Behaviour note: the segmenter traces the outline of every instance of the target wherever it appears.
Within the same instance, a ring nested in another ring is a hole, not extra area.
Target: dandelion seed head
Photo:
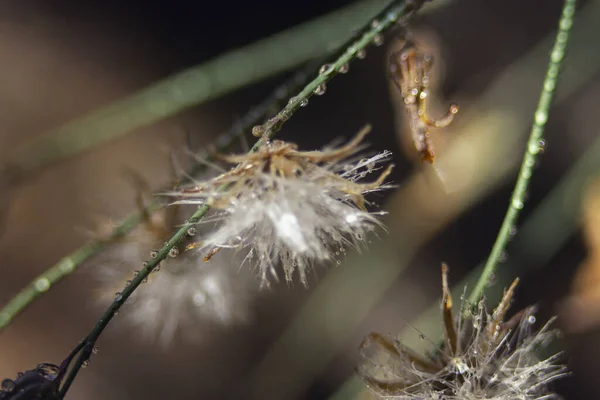
[[[231,170],[211,180],[195,183],[196,189],[173,193],[181,198],[177,203],[196,204],[209,203],[216,211],[212,218],[201,220],[200,224],[216,224],[216,229],[202,238],[204,245],[200,250],[205,252],[221,247],[247,251],[250,256],[243,261],[256,268],[263,284],[268,284],[270,278],[277,278],[276,268],[281,265],[286,281],[291,281],[296,270],[302,283],[307,286],[307,276],[314,264],[331,261],[341,252],[337,249],[350,247],[361,251],[368,233],[381,226],[376,214],[366,211],[367,201],[364,196],[368,193],[390,188],[383,183],[391,168],[383,170],[380,164],[389,158],[390,152],[380,153],[368,158],[357,159],[354,154],[364,148],[360,143],[369,130],[364,128],[347,146],[321,151],[298,152],[297,145],[280,141],[267,142],[257,153],[239,156],[220,156],[224,161],[238,165]],[[379,170],[379,176],[373,183],[362,183],[358,181]]]
[[[566,374],[565,367],[557,363],[560,353],[543,359],[537,353],[557,335],[557,331],[550,328],[553,318],[536,331],[533,326],[535,322],[535,307],[526,308],[507,321],[503,320],[513,293],[514,283],[492,314],[488,314],[482,301],[473,315],[459,315],[458,319],[445,320],[445,332],[443,345],[430,354],[423,356],[404,346],[401,342],[376,333],[370,334],[363,342],[361,349],[365,361],[358,369],[367,386],[380,398],[413,400],[422,399],[459,400],[509,400],[520,399],[527,400],[560,398],[551,392],[549,384]],[[444,306],[442,310],[445,316],[452,315]]]
[[[185,250],[185,239],[176,257],[168,257],[160,263],[160,271],[151,273],[146,283],[139,286],[123,308],[119,319],[137,335],[148,343],[157,343],[166,348],[175,340],[181,338],[197,340],[202,338],[202,328],[241,324],[250,320],[249,303],[253,290],[250,278],[238,272],[235,263],[228,263],[232,257],[225,258],[205,263],[191,252]],[[121,291],[126,281],[131,279],[141,267],[143,262],[149,257],[150,251],[162,245],[174,227],[167,227],[165,217],[167,210],[153,214],[152,225],[140,225],[124,241],[115,243],[101,261],[101,265],[94,265],[94,273],[101,285],[99,292],[99,304],[104,307],[114,300],[115,293]]]

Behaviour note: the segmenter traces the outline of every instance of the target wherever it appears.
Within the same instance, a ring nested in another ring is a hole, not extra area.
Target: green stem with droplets
[[[551,52],[547,70],[537,108],[534,115],[534,121],[523,160],[507,212],[493,247],[477,283],[469,296],[468,302],[472,305],[479,301],[487,284],[494,272],[501,256],[505,249],[520,213],[524,205],[527,189],[539,154],[543,152],[544,148],[543,134],[558,79],[560,67],[565,55],[570,29],[573,24],[573,17],[575,13],[576,0],[565,0],[554,45]]]
[[[138,128],[146,126],[202,103],[225,95],[238,89],[287,70],[313,59],[326,56],[346,39],[348,31],[362,22],[365,16],[372,16],[386,3],[382,0],[362,0],[333,12],[240,48],[227,52],[208,62],[195,66],[159,81],[125,98],[112,103],[66,125],[48,132],[17,150],[0,167],[0,179],[13,183],[18,183],[35,170],[64,158],[74,155],[122,136]]]
[[[160,199],[156,198],[147,205],[144,209],[129,215],[112,230],[108,236],[93,241],[82,246],[36,277],[0,310],[0,332],[8,326],[14,319],[37,299],[61,280],[72,273],[88,259],[104,250],[107,246],[125,236],[143,221],[149,215],[155,212],[163,207],[163,203]],[[232,126],[230,130],[219,135],[216,141],[216,151],[223,151],[227,149],[246,131],[257,123],[261,122],[270,111],[284,100],[307,80],[309,71],[305,68],[296,74],[291,79],[280,86],[265,101],[254,107],[243,117]],[[202,163],[195,163],[187,173],[188,176],[193,176],[205,169],[206,165]],[[206,153],[199,159],[210,159],[210,154]],[[310,63],[310,72],[314,71],[314,63]]]
[[[406,20],[416,12],[423,4],[425,0],[402,0],[393,2],[388,6],[365,26],[357,36],[353,37],[343,48],[344,49],[334,62],[325,65],[320,69],[319,74],[314,80],[307,84],[301,92],[290,100],[282,110],[264,124],[255,127],[252,132],[261,136],[249,152],[252,153],[256,151],[277,132],[290,117],[320,88],[337,74],[341,68],[345,68],[349,62],[363,55],[366,47],[373,42],[375,38],[383,33],[401,19]],[[104,330],[125,302],[133,293],[148,277],[158,264],[168,256],[170,250],[182,241],[190,227],[199,222],[210,209],[209,205],[202,205],[175,233],[155,255],[155,257],[150,259],[133,279],[115,299],[83,341],[82,349],[80,353],[60,390],[59,399],[63,398],[81,369],[88,362],[97,341]]]

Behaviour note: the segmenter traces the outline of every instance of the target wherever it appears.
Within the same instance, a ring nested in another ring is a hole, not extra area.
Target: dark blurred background
[[[419,165],[407,138],[402,109],[386,74],[388,54],[397,44],[390,35],[381,47],[369,47],[366,59],[353,62],[349,74],[333,79],[323,97],[315,98],[286,124],[279,136],[309,150],[355,134],[367,121],[374,127],[369,139],[374,149],[392,149],[396,166],[392,179],[400,188],[375,199],[391,212],[386,220],[391,233],[374,240],[374,253],[361,255],[362,272],[376,271],[385,260],[399,258],[405,263],[379,291],[374,306],[359,323],[346,325],[345,315],[354,309],[339,310],[325,303],[327,320],[310,322],[334,333],[321,344],[318,334],[298,329],[298,311],[310,316],[310,299],[321,284],[335,284],[335,275],[343,276],[345,265],[329,272],[319,267],[308,290],[281,283],[252,297],[248,324],[204,329],[198,342],[176,341],[167,349],[138,340],[135,332],[110,327],[99,343],[99,352],[77,380],[69,397],[85,399],[246,399],[326,399],[353,373],[360,359],[357,346],[368,331],[398,332],[439,298],[439,263],[449,263],[453,285],[487,257],[501,224],[516,177],[516,166],[524,149],[550,45],[529,57],[531,50],[555,30],[562,2],[553,0],[509,1],[458,0],[444,3],[419,17],[414,24],[415,38],[436,55],[434,115],[443,115],[445,103],[458,102],[462,108],[453,127],[433,135],[441,155],[446,149],[452,157],[433,172]],[[0,3],[0,157],[6,158],[13,150],[47,131],[176,72],[346,5],[346,1],[244,3],[183,1],[26,1],[6,0]],[[5,303],[34,276],[89,239],[84,232],[93,230],[98,219],[118,219],[134,209],[133,191],[121,175],[122,166],[134,167],[157,189],[170,179],[164,147],[180,150],[189,142],[197,151],[292,74],[293,70],[197,107],[89,151],[48,166],[17,186],[3,189],[3,234],[0,240],[0,303]],[[574,375],[555,383],[556,390],[568,399],[595,399],[600,337],[593,322],[571,334],[571,321],[594,320],[594,286],[572,290],[571,281],[581,264],[594,277],[591,247],[579,230],[564,229],[560,246],[542,251],[549,256],[535,269],[527,271],[527,251],[508,248],[504,264],[508,281],[517,273],[523,277],[513,309],[538,302],[541,320],[567,309],[562,327],[567,333],[558,346]],[[41,362],[59,362],[88,331],[102,312],[91,297],[98,284],[89,273],[94,261],[55,287],[0,334],[0,377],[10,377]],[[570,64],[566,59],[565,75],[578,76],[578,68],[586,69],[586,80],[571,87],[552,110],[545,137],[546,147],[532,182],[521,222],[526,220],[568,170],[597,139],[598,55],[594,52],[589,63]],[[333,349],[331,357],[305,364],[284,350],[295,336],[305,357],[322,357],[322,348]],[[568,210],[579,227],[582,189],[572,192]],[[564,305],[568,296],[584,298],[580,316]],[[600,52],[594,45],[600,31],[585,37],[589,51]],[[445,186],[448,198],[440,191],[439,176],[451,176]],[[598,1],[581,1],[579,7],[593,8]],[[488,129],[502,133],[485,137]],[[530,71],[519,66],[540,65]],[[498,293],[504,284],[491,285]],[[345,334],[335,341],[339,329]]]

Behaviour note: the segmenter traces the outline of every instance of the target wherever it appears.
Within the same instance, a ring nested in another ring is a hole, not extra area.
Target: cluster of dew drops
[[[177,257],[180,253],[179,249],[176,245],[171,248],[168,253],[168,256],[173,258]],[[187,229],[185,236],[192,237],[196,235],[196,228],[192,226]],[[151,259],[156,259],[159,255],[159,250],[152,250],[149,255]],[[159,272],[161,268],[161,265],[159,261],[154,267],[150,273],[155,273]],[[123,293],[118,291],[115,295],[115,301],[123,301]],[[148,260],[142,263],[142,268],[147,268],[149,264]],[[135,278],[140,274],[140,270],[135,270],[133,274],[134,278]],[[132,280],[127,280],[125,286],[127,288],[132,284]],[[148,276],[146,276],[141,283],[148,283]],[[114,311],[114,315],[118,315],[118,310]],[[169,244],[165,241],[165,245]],[[187,220],[186,223],[190,223]]]
[[[366,35],[373,36],[369,43],[371,43],[378,47],[384,44],[383,34],[379,33],[383,28],[383,24],[376,19],[371,22],[371,29],[377,31],[374,35],[371,31],[364,36],[349,47],[344,54],[345,58],[350,59],[354,57],[363,60],[366,56],[366,52],[365,45],[360,43],[364,39]],[[289,99],[288,105],[275,116],[262,125],[257,125],[252,128],[252,134],[256,137],[261,137],[272,127],[289,119],[300,96],[294,96]],[[336,67],[335,65],[327,63],[322,65],[319,70],[319,77],[332,77],[338,73],[345,74],[349,72],[349,60]],[[386,26],[397,21],[399,17],[399,11],[391,11],[387,14],[386,21]],[[320,96],[326,93],[326,83],[322,82],[313,89],[312,94]],[[304,108],[309,104],[308,95],[300,99],[299,106]]]

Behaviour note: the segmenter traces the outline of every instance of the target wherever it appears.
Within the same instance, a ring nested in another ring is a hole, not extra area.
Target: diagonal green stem
[[[259,125],[253,129],[253,133],[258,133],[261,137],[251,149],[250,153],[257,151],[263,143],[271,138],[283,125],[315,92],[317,88],[321,87],[332,78],[351,61],[363,54],[365,48],[372,43],[377,36],[382,34],[401,19],[408,20],[422,5],[425,0],[400,0],[393,2],[384,9],[343,46],[341,53],[331,64],[324,65],[315,79],[306,85],[300,93],[291,99],[283,109],[263,125]],[[184,238],[190,226],[197,223],[209,210],[209,206],[203,204],[186,222],[144,266],[134,278],[115,299],[83,341],[82,350],[66,378],[60,391],[59,398],[63,398],[84,364],[88,362],[96,342],[104,330],[125,302],[133,293],[147,278],[160,262],[166,258],[170,250]]]
[[[328,55],[346,39],[349,31],[362,23],[365,17],[374,15],[388,3],[384,0],[361,0],[328,14],[253,43],[244,47],[227,52],[208,62],[195,66],[159,81],[136,93],[108,105],[66,125],[48,132],[32,142],[19,149],[0,168],[0,179],[18,183],[28,174],[43,166],[86,150],[122,136],[140,127],[148,125],[210,100],[223,96],[240,88],[295,67],[310,60]]]
[[[565,0],[553,49],[550,54],[550,58],[538,105],[534,115],[534,120],[526,150],[507,212],[491,252],[480,277],[469,297],[469,304],[477,304],[489,280],[496,268],[499,260],[508,242],[519,215],[524,205],[527,189],[539,154],[543,153],[544,147],[543,135],[558,78],[560,67],[565,55],[570,29],[573,24],[573,17],[575,13],[576,0]]]
[[[109,244],[125,236],[130,232],[148,215],[153,213],[163,207],[162,201],[156,198],[147,205],[145,209],[131,214],[118,224],[106,238],[95,240],[82,246],[36,277],[0,310],[0,332],[8,326],[14,318],[22,312],[38,298],[58,282],[73,272],[88,259],[102,251]],[[308,80],[308,74],[314,70],[314,63],[311,64],[296,74],[291,79],[280,86],[265,100],[253,108],[230,128],[230,130],[219,135],[216,141],[216,151],[223,151],[229,148],[236,140],[240,136],[255,124],[260,123],[271,110],[278,105]],[[188,172],[188,176],[194,176],[205,168],[205,163],[196,163]],[[206,152],[201,158],[210,158],[210,154]]]

